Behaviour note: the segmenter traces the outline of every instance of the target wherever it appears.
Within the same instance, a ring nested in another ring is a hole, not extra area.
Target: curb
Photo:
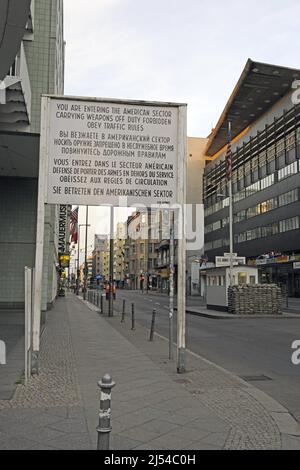
[[[300,423],[292,415],[287,408],[286,408],[274,399],[265,393],[239,377],[220,366],[212,362],[188,349],[185,349],[187,353],[201,360],[205,363],[211,366],[235,380],[240,384],[243,391],[250,395],[266,409],[266,410],[271,416],[278,428],[282,438],[286,437],[289,438],[300,438]],[[157,333],[154,334],[161,339],[168,342],[169,339]],[[299,450],[300,448],[300,439],[299,440]]]
[[[190,315],[197,316],[211,319],[222,320],[234,320],[238,319],[242,320],[257,319],[273,319],[280,320],[284,319],[286,320],[293,319],[300,319],[300,314],[294,314],[284,313],[281,315],[232,315],[228,314],[221,315],[217,313],[209,313],[197,311],[195,310],[189,309],[185,312]],[[177,308],[174,309],[177,310]]]

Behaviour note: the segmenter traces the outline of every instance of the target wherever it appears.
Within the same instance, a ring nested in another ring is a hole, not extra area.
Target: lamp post
[[[229,189],[229,225],[230,245],[230,287],[232,287],[233,283],[233,254],[234,250],[233,243],[233,206],[232,187],[232,183],[231,179],[228,183]],[[217,194],[217,198],[225,199],[227,195],[223,194]]]
[[[228,132],[229,140],[230,152],[230,156],[226,158],[230,158],[230,173],[227,175],[229,191],[229,220],[230,242],[230,287],[232,287],[233,283],[233,205],[232,182],[232,163],[231,140],[231,121],[229,121],[228,124]]]

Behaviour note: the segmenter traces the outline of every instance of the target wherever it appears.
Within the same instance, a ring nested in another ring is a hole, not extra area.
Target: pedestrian
[[[116,300],[116,284],[114,283],[112,288],[113,296],[113,300]]]
[[[109,300],[110,288],[110,284],[107,282],[105,286],[106,300]]]

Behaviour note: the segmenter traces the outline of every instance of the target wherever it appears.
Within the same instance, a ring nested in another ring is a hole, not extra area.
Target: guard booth
[[[205,287],[205,298],[208,309],[222,311],[228,311],[228,289],[230,286],[230,257],[225,254],[224,257],[216,257],[216,267],[210,268],[201,271],[201,281]],[[233,285],[254,285],[259,283],[258,274],[258,268],[254,266],[247,266],[245,258],[239,258],[234,254],[232,273]]]

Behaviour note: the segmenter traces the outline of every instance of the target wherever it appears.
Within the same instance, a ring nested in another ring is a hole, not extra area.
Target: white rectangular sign
[[[153,204],[178,202],[178,189],[179,107],[183,105],[170,104],[111,102],[59,97],[49,97],[47,109],[47,127],[44,131],[45,135],[45,149],[47,156],[47,176],[45,202],[54,204],[103,205],[120,205],[120,197],[127,197],[128,206],[140,203],[149,206]]]
[[[216,267],[226,267],[230,266],[230,257],[225,257],[216,257],[215,261]],[[238,257],[232,256],[232,258],[233,266],[244,265],[246,264],[246,258],[242,257]]]

